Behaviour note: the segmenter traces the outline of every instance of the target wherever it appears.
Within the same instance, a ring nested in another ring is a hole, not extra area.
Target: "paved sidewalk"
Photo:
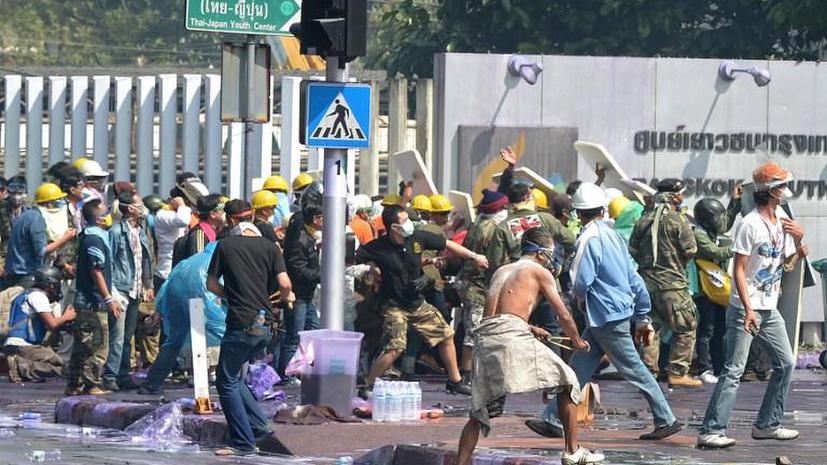
[[[649,463],[676,463],[695,464],[718,463],[760,464],[774,463],[777,455],[788,456],[794,464],[823,465],[827,456],[827,445],[823,435],[827,373],[798,370],[788,401],[786,426],[801,429],[802,439],[787,443],[756,441],[749,439],[750,427],[766,383],[742,384],[730,433],[740,443],[730,451],[702,451],[694,448],[695,436],[712,389],[710,385],[695,391],[668,391],[667,396],[677,416],[689,426],[685,431],[663,442],[655,443],[637,441],[637,436],[652,427],[650,414],[643,398],[627,383],[620,381],[600,381],[603,406],[594,424],[583,428],[581,439],[587,446],[603,450],[614,464]],[[394,465],[437,465],[453,463],[453,452],[467,414],[470,398],[446,395],[438,379],[423,380],[425,405],[438,405],[446,409],[446,418],[413,424],[382,424],[370,422],[355,424],[331,424],[315,426],[274,426],[275,433],[296,455],[334,457],[344,455],[360,456],[384,446],[402,444],[425,445],[384,449],[385,458],[395,455]],[[63,384],[56,383],[13,385],[1,380],[0,385],[0,413],[35,411],[50,415],[57,411],[63,422],[76,423],[84,422],[104,427],[121,428],[153,407],[159,400],[130,393],[116,393],[105,399],[81,400],[86,398],[62,400]],[[562,441],[541,438],[525,428],[522,422],[536,415],[541,407],[539,395],[521,395],[509,397],[506,416],[495,421],[491,437],[481,440],[482,463],[558,463]],[[207,416],[187,415],[186,430],[203,445],[212,446],[221,442],[226,428],[222,414]],[[192,396],[192,390],[167,387],[167,401]],[[292,387],[287,389],[289,405],[298,404],[298,388]],[[136,403],[131,406],[123,403],[95,406],[103,401]],[[265,410],[275,411],[276,403],[264,402]]]

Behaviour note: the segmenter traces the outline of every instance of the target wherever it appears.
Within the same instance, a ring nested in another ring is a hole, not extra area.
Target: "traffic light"
[[[301,54],[344,57],[348,61],[366,54],[367,36],[367,0],[304,0],[302,3],[301,22],[292,25],[290,30],[301,42]]]

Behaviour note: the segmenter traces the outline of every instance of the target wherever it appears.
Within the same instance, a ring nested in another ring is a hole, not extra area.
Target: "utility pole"
[[[345,282],[344,278],[346,238],[345,230],[347,219],[347,180],[346,169],[353,169],[347,165],[347,149],[324,148],[324,177],[322,255],[322,324],[324,328],[338,330],[344,329],[344,308]],[[343,61],[340,65],[340,57],[330,57],[326,58],[326,82],[347,82],[349,78],[349,65]]]

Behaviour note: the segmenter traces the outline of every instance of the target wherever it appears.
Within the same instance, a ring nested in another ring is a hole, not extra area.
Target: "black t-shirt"
[[[421,294],[414,289],[413,281],[422,276],[421,254],[425,250],[444,250],[446,243],[445,238],[419,229],[402,245],[395,244],[388,235],[360,247],[356,254],[356,263],[362,263],[375,262],[381,272],[381,286],[378,299],[386,306],[396,306],[409,310],[414,310],[422,304],[423,298]]]
[[[279,290],[277,274],[287,272],[282,255],[274,243],[267,239],[259,237],[231,236],[219,241],[210,262],[208,274],[217,278],[223,277],[225,293],[229,306],[226,322],[228,328],[245,329],[252,325],[260,310],[265,310],[267,322],[272,321],[272,315],[269,296]]]
[[[278,237],[275,232],[273,225],[267,222],[255,222],[254,224],[261,233],[263,237],[273,242],[278,242]]]

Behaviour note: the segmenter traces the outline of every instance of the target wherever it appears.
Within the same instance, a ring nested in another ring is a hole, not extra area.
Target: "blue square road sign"
[[[369,147],[370,143],[371,113],[371,101],[372,95],[371,86],[366,84],[313,82],[308,85],[307,96],[307,112],[306,139],[308,147],[352,149]]]

